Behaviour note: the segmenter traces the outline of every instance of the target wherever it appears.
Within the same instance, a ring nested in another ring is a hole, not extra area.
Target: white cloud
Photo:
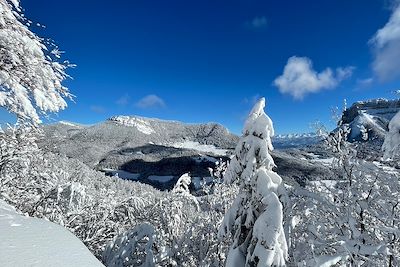
[[[274,80],[274,85],[278,87],[281,93],[292,95],[295,99],[302,99],[307,93],[315,93],[324,89],[330,89],[334,88],[343,80],[349,78],[352,74],[354,67],[336,68],[336,75],[331,68],[327,68],[321,72],[317,72],[313,69],[312,62],[309,58],[293,56],[289,58],[282,75],[278,77]]]
[[[248,21],[245,23],[246,27],[250,28],[251,29],[257,30],[266,28],[268,24],[265,16],[260,16],[262,17],[256,17],[254,18],[250,21]]]
[[[336,80],[339,82],[343,80],[347,79],[351,77],[355,68],[356,67],[350,66],[348,66],[343,68],[341,67],[337,68],[336,71]]]
[[[152,94],[148,95],[139,100],[136,104],[136,106],[143,109],[150,108],[164,107],[166,106],[164,100],[156,95]]]
[[[372,67],[375,74],[381,81],[385,81],[400,77],[400,3],[394,9],[391,16],[389,20],[384,27],[378,30],[369,42],[373,46],[374,50],[374,60],[372,64]]]
[[[128,94],[126,94],[122,96],[116,101],[116,104],[121,106],[125,106],[129,103],[130,97]]]

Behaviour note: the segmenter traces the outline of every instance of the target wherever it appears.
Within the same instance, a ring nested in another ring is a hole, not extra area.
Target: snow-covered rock
[[[42,219],[24,216],[17,213],[13,207],[0,200],[0,265],[4,267],[25,266],[55,266],[59,267],[80,266],[103,266],[90,252],[84,244],[80,240],[67,230],[60,226]]]
[[[130,127],[134,127],[139,131],[144,134],[149,135],[155,132],[151,126],[148,118],[147,120],[142,118],[130,116],[114,116],[109,119],[110,121],[114,121],[122,125]]]
[[[362,131],[364,127],[368,134],[369,139],[383,139],[388,129],[389,122],[400,109],[400,100],[374,99],[371,100],[355,102],[352,106],[343,112],[342,120],[343,124],[349,124],[351,131],[349,135],[349,141],[358,141],[362,140]]]
[[[392,119],[389,124],[389,130],[386,135],[385,138],[382,148],[384,152],[384,158],[387,159],[397,159],[400,153],[400,112],[398,112]]]

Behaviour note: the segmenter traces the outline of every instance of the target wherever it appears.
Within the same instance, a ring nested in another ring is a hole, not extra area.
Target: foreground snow
[[[26,217],[17,213],[13,207],[0,200],[0,231],[1,235],[0,242],[0,252],[1,266],[5,267],[10,266],[55,266],[59,267],[66,266],[103,266],[75,236],[62,227],[53,223],[38,218]]]

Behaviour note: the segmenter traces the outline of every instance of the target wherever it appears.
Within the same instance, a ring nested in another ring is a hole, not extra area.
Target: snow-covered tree
[[[369,162],[357,157],[357,144],[348,143],[347,136],[350,132],[348,126],[339,123],[339,128],[328,136],[327,141],[328,146],[335,157],[333,161],[333,169],[336,174],[336,180],[312,181],[304,188],[298,187],[291,190],[292,207],[289,209],[292,217],[290,264],[300,266],[399,266],[399,239],[397,235],[399,227],[399,215],[400,191],[399,173],[393,169],[378,162]]]
[[[71,65],[67,62],[59,62],[60,53],[57,47],[50,51],[51,45],[46,45],[45,41],[30,30],[26,24],[29,24],[23,15],[19,4],[19,0],[0,0],[0,107],[4,107],[10,112],[15,114],[19,120],[25,121],[30,123],[37,124],[41,122],[40,115],[44,115],[50,112],[57,112],[65,108],[67,105],[65,98],[70,98],[71,95],[66,87],[62,85],[63,80],[68,77],[64,70]]]
[[[190,184],[191,182],[191,178],[188,173],[185,173],[179,178],[174,187],[172,191],[175,193],[190,194],[189,189]]]
[[[155,266],[152,249],[155,237],[155,231],[153,226],[149,224],[141,224],[132,229],[127,231],[120,235],[114,238],[114,240],[108,244],[103,254],[103,260],[106,266],[115,267],[133,266],[150,267]]]
[[[237,183],[239,187],[239,193],[232,206],[226,214],[221,226],[219,234],[222,237],[231,234],[233,238],[233,242],[230,248],[226,262],[226,266],[284,266],[288,253],[288,249],[283,226],[283,207],[280,198],[284,201],[285,192],[281,177],[271,169],[276,166],[269,152],[273,149],[271,138],[274,134],[272,120],[264,113],[265,99],[261,98],[255,105],[245,123],[242,136],[236,148],[234,157],[231,161],[224,177],[226,183]]]

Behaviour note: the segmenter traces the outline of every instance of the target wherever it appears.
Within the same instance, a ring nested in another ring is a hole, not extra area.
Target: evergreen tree
[[[284,266],[287,256],[287,245],[283,227],[283,206],[280,199],[285,193],[281,177],[271,169],[276,166],[269,152],[273,149],[271,138],[274,134],[272,120],[264,113],[265,99],[261,98],[255,105],[245,123],[243,134],[236,148],[234,157],[231,161],[224,177],[226,183],[236,183],[240,186],[239,193],[232,206],[226,214],[219,232],[219,236],[226,236],[229,232],[234,238],[227,257],[226,266]]]

